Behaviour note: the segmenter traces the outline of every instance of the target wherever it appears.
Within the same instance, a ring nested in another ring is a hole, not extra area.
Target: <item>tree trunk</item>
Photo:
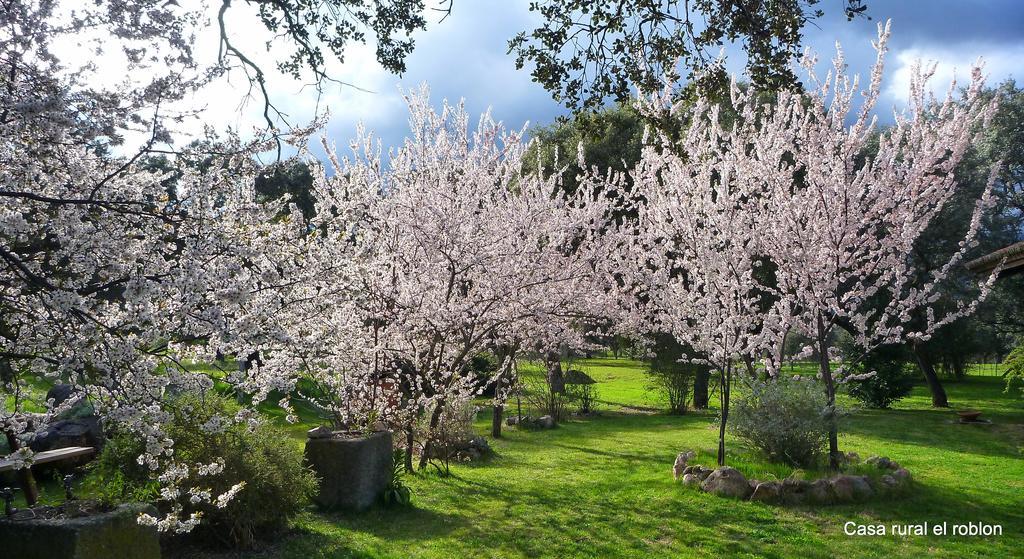
[[[753,358],[749,355],[743,355],[742,360],[746,369],[748,376],[752,379],[756,379],[756,370],[754,364]]]
[[[829,347],[828,336],[822,317],[817,316],[818,336],[819,371],[825,384],[829,414],[828,420],[829,456],[829,468],[836,472],[839,468],[839,456],[835,401],[835,385],[831,372],[828,351]]]
[[[406,429],[406,450],[404,458],[404,464],[406,472],[410,473],[414,473],[413,464],[413,450],[415,439],[413,423],[410,422]]]
[[[427,464],[433,444],[434,433],[439,423],[443,410],[445,402],[442,398],[437,403],[431,415],[427,434],[427,438],[424,442],[424,448],[419,461],[418,468],[422,470]]]
[[[502,390],[504,374],[504,363],[501,364],[502,370],[497,377],[495,383],[495,390],[491,433],[493,438],[500,438],[502,425],[504,407],[503,402]]]
[[[549,352],[545,357],[547,372],[547,379],[550,389],[553,394],[559,394],[564,393],[565,388],[564,379],[561,363],[560,355],[556,352]]]
[[[725,436],[726,428],[729,412],[729,399],[731,387],[731,377],[732,365],[730,361],[721,372],[720,377],[719,400],[720,398],[721,415],[717,456],[717,462],[718,466],[725,466]]]
[[[504,388],[506,377],[511,378],[511,365],[514,349],[510,350],[505,346],[501,346],[495,352],[499,362],[499,374],[495,382],[495,391],[492,421],[492,436],[495,438],[500,438],[501,434],[505,399]]]
[[[29,467],[27,467],[16,470],[16,477],[25,497],[26,502],[29,507],[33,507],[37,503],[39,495],[35,479]],[[7,431],[4,432],[11,454],[21,448],[17,438]]]
[[[493,408],[492,425],[491,433],[493,438],[501,438],[501,432],[502,428],[504,405],[496,403]]]
[[[707,367],[699,366],[694,378],[693,399],[693,405],[694,409],[702,410],[707,409],[709,402],[709,383],[711,372]]]
[[[949,407],[947,396],[945,391],[936,373],[932,362],[924,345],[919,342],[915,342],[910,345],[926,381],[932,396],[932,407],[946,408]]]

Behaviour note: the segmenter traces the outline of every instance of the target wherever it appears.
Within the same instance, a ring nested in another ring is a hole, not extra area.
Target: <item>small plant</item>
[[[568,384],[566,387],[566,394],[569,399],[575,403],[580,414],[590,414],[595,410],[599,393],[596,384]]]
[[[750,394],[746,397],[735,400],[730,414],[729,431],[763,453],[771,460],[799,467],[808,467],[814,464],[827,443],[830,420],[838,420],[838,412],[835,418],[831,418],[825,395],[817,382],[778,378],[765,381],[749,380]]]
[[[450,471],[450,462],[457,452],[466,446],[470,440],[474,437],[473,424],[479,409],[469,399],[455,399],[445,402],[437,425],[433,430],[429,429],[429,424],[425,421],[420,425],[421,437],[427,441],[423,450],[429,460],[436,460],[440,463],[432,462],[442,475],[448,475]]]
[[[570,399],[564,386],[561,391],[556,391],[547,378],[528,377],[524,379],[523,396],[528,403],[529,407],[544,415],[549,415],[557,422],[565,420],[566,410],[566,405]]]
[[[383,501],[385,506],[392,507],[396,506],[401,507],[406,507],[411,505],[411,489],[404,483],[405,468],[404,470],[405,453],[405,449],[395,449],[393,456],[393,464],[390,481],[383,494]]]
[[[136,437],[122,433],[117,433],[105,442],[102,453],[88,466],[91,474],[86,483],[92,486],[91,490],[102,503],[109,505],[115,505],[123,503],[154,502],[159,498],[160,483],[155,479],[151,479],[147,467],[138,464],[137,459],[144,449],[143,443]]]
[[[650,365],[647,373],[650,383],[650,388],[662,394],[667,402],[669,413],[679,415],[687,413],[692,388],[697,374],[703,366],[686,362],[689,352],[687,347],[677,342],[672,336],[665,334],[654,335],[651,347]]]

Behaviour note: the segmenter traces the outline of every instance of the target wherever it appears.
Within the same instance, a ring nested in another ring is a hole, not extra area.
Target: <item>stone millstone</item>
[[[332,438],[308,439],[305,448],[305,458],[319,479],[319,489],[313,500],[322,508],[360,511],[370,507],[377,501],[390,482],[393,466],[393,449],[392,432],[386,431],[359,438]]]
[[[155,527],[139,525],[137,521],[140,512],[156,516],[157,512],[153,506],[141,504],[121,505],[111,512],[68,519],[47,519],[20,521],[10,521],[0,518],[0,556],[21,559],[159,559],[161,555],[158,532]]]

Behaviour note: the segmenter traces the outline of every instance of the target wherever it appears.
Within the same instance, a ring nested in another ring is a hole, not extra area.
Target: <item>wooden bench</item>
[[[95,448],[91,447],[66,447],[57,449],[35,453],[33,457],[33,466],[74,458],[91,455],[95,452]],[[15,469],[15,462],[8,460],[0,460],[0,473],[7,471],[11,471]]]
[[[67,447],[36,453],[33,456],[32,466],[61,461],[93,454],[96,449],[92,447]],[[38,490],[30,468],[23,468],[18,470],[19,482],[24,492],[26,502],[31,507],[35,505],[38,499]],[[15,462],[8,460],[0,460],[0,473],[15,470]]]

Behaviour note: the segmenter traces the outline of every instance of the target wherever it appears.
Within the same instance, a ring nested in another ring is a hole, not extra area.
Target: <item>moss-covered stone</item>
[[[154,527],[138,525],[137,519],[140,513],[156,514],[155,509],[149,505],[134,504],[121,506],[110,512],[76,518],[14,521],[0,519],[0,549],[3,557],[27,559],[159,559],[161,555],[158,534]]]
[[[360,511],[372,506],[380,497],[390,481],[392,470],[392,434],[388,432],[378,432],[367,437],[351,438],[340,437],[308,439],[305,448],[305,459],[320,479],[318,491],[313,499],[322,508]]]

